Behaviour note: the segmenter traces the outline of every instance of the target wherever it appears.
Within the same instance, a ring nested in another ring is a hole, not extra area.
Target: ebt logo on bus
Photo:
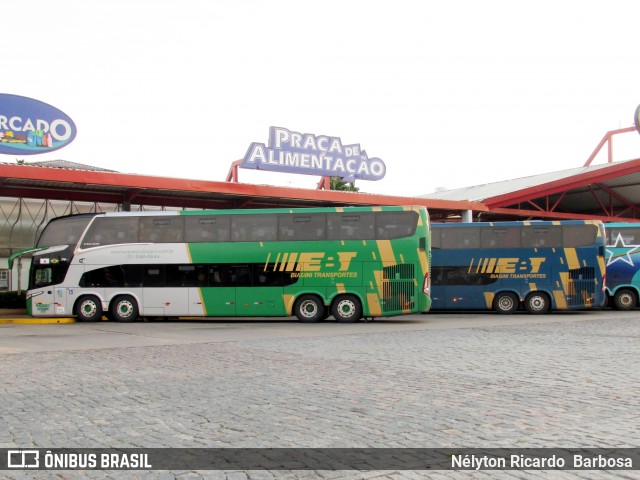
[[[51,152],[67,145],[75,138],[77,131],[76,126],[69,116],[52,106],[31,98],[7,94],[0,94],[0,154],[14,154],[27,155]]]
[[[539,273],[541,265],[545,262],[546,258],[542,257],[532,257],[525,259],[504,257],[506,258],[479,258],[478,260],[472,259],[469,266],[469,272],[478,273],[483,273],[499,275],[505,274],[510,277],[517,275],[544,277],[547,275]]]
[[[324,252],[290,252],[280,253],[278,252],[273,259],[270,252],[265,263],[265,271],[277,271],[296,272],[323,272],[327,271],[340,272],[348,272],[352,260],[357,254],[357,252],[338,252],[337,256],[333,255],[328,255]]]

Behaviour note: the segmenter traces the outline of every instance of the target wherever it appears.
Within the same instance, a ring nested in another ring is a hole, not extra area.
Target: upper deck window
[[[109,217],[100,216],[96,218],[87,231],[81,243],[81,248],[88,248],[105,245],[130,243],[134,243],[138,242],[139,222],[139,217],[127,217],[123,216]]]

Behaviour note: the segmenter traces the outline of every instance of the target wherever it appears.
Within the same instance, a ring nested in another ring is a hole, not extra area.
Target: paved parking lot
[[[347,325],[330,322],[308,325],[290,321],[153,323],[121,324],[0,325],[0,352],[2,379],[0,390],[0,448],[163,447],[556,447],[640,447],[639,372],[640,312],[583,312],[541,316],[477,314],[437,314]],[[440,471],[436,472],[389,471],[357,472],[307,471],[110,472],[109,478],[330,478],[640,478],[639,471],[473,472]],[[105,472],[1,472],[9,478],[104,478]]]

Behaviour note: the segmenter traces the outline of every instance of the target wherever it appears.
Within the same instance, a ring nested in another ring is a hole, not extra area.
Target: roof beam
[[[592,185],[589,185],[589,190],[592,196],[600,206],[603,212],[608,216],[612,215],[613,213],[613,207],[611,199],[610,195],[610,200],[609,205],[610,203],[611,210],[608,209],[604,204],[597,194],[595,189],[594,189]]]
[[[597,183],[595,185],[602,190],[608,193],[612,197],[629,207],[622,212],[623,213],[630,209],[633,210],[634,214],[638,213],[640,210],[635,204],[628,199],[619,194],[615,191],[603,184]],[[614,207],[611,201],[611,209],[610,214],[615,216],[614,213]],[[603,208],[603,210],[607,210]]]
[[[514,216],[519,217],[535,217],[559,220],[599,220],[609,222],[620,222],[620,217],[596,215],[577,213],[551,212],[529,210],[513,208],[494,208],[489,210],[488,214],[497,214]],[[624,221],[634,222],[640,220],[633,218],[625,218]]]
[[[214,194],[220,198],[234,201],[237,197],[281,203],[284,198],[293,205],[303,203],[334,205],[411,205],[424,206],[430,209],[439,209],[483,211],[487,210],[483,203],[477,202],[444,200],[394,196],[356,192],[308,189],[187,179],[67,169],[40,167],[25,165],[13,165],[1,164],[0,169],[0,178],[6,178],[8,183],[18,183],[30,186],[31,198],[48,198],[43,194],[37,194],[41,190],[56,189],[66,191],[71,200],[81,191],[97,191],[101,189],[118,194],[117,203],[122,200],[122,191],[141,189],[159,196],[170,198],[185,196],[195,198],[197,194],[209,195]],[[38,185],[39,182],[46,182],[47,186]],[[135,198],[138,204],[142,195]]]
[[[565,178],[544,184],[485,199],[484,202],[490,209],[509,206],[547,195],[557,194],[564,191],[568,191],[606,180],[640,172],[640,159],[635,159],[619,164],[615,164],[598,169],[591,170],[584,173]]]

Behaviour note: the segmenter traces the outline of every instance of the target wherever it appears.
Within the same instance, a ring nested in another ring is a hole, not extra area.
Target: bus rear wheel
[[[110,307],[110,318],[118,322],[132,322],[136,320],[139,312],[136,300],[132,297],[128,295],[121,295],[112,300]]]
[[[359,320],[362,316],[362,307],[358,298],[352,295],[341,295],[334,300],[331,307],[332,314],[336,320],[341,323],[350,323]]]
[[[76,311],[75,313],[80,321],[87,322],[94,322],[102,318],[102,304],[99,298],[93,295],[88,295],[80,298],[76,305]]]
[[[632,290],[628,289],[620,289],[614,294],[613,301],[613,305],[616,310],[630,310],[634,309],[637,305],[637,299],[635,294]]]
[[[502,314],[511,314],[517,310],[518,304],[518,300],[516,296],[512,293],[508,292],[504,292],[498,294],[495,299],[493,304],[493,308],[497,313]]]
[[[525,308],[529,314],[543,314],[548,312],[550,308],[550,302],[548,297],[545,293],[539,292],[531,292],[527,297],[525,301]]]
[[[321,299],[314,295],[303,295],[297,299],[294,305],[294,315],[302,322],[309,322],[307,323],[316,322],[325,319],[325,308]]]

